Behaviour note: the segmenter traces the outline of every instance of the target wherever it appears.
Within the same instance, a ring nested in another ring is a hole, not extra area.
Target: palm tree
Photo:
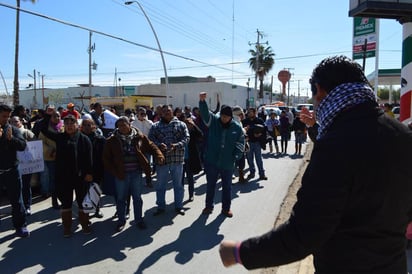
[[[19,27],[20,19],[20,0],[16,0],[16,8],[17,6],[16,15],[16,27],[15,48],[15,56],[14,73],[13,94],[13,105],[18,105],[19,103],[19,80],[18,82],[19,74],[18,66],[19,52],[19,33],[20,25]],[[32,4],[36,2],[36,0],[31,0]]]
[[[249,52],[252,56],[248,61],[249,62],[249,66],[255,73],[259,78],[260,83],[259,92],[259,98],[263,98],[263,83],[264,77],[273,67],[275,63],[274,58],[275,55],[272,50],[270,46],[266,48],[263,45],[260,44],[256,45],[256,50],[251,49]]]

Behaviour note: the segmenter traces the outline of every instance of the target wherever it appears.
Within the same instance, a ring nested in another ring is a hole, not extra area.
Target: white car
[[[301,108],[306,108],[311,112],[313,112],[314,108],[313,104],[298,104],[296,108],[297,112],[299,112],[303,109]]]

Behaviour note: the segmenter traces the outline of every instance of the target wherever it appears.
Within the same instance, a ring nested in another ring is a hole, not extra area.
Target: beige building
[[[153,105],[169,103],[175,107],[183,107],[188,104],[193,107],[198,105],[199,92],[208,92],[208,103],[212,109],[216,107],[217,101],[217,95],[219,95],[221,105],[224,104],[233,106],[238,105],[245,108],[248,96],[248,88],[245,86],[239,86],[224,82],[216,82],[213,77],[200,78],[185,76],[183,77],[169,77],[169,82],[167,91],[164,83],[164,79],[161,79],[161,84],[147,84],[136,86],[122,86],[118,87],[110,86],[93,86],[91,89],[91,97],[124,96],[135,95],[153,97]],[[78,87],[68,87],[68,88],[36,90],[30,89],[20,91],[20,104],[32,109],[43,108],[48,104],[65,107],[69,102],[73,102],[78,109],[84,108],[88,109],[90,103],[90,99],[88,86],[80,86]],[[250,96],[253,97],[253,89],[249,89]],[[264,103],[270,98],[264,98],[260,103]]]

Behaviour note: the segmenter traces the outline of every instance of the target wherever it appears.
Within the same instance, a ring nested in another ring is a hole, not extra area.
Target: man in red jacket
[[[76,106],[72,103],[68,103],[70,104],[67,104],[67,109],[63,111],[62,115],[61,116],[62,120],[63,119],[68,115],[70,114],[76,117],[76,119],[80,119],[80,117],[81,117],[79,112],[73,108]]]

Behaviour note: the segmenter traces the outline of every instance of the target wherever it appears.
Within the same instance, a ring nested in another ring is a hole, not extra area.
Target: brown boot
[[[61,211],[61,215],[64,232],[63,236],[66,238],[70,237],[72,233],[71,229],[72,225],[72,210],[70,209],[62,209]]]
[[[243,169],[239,169],[239,183],[244,183],[245,182],[244,173]]]
[[[90,234],[91,232],[91,230],[89,220],[89,215],[86,213],[82,211],[84,210],[79,210],[78,214],[79,216],[79,223],[81,224],[83,233],[86,234]]]

